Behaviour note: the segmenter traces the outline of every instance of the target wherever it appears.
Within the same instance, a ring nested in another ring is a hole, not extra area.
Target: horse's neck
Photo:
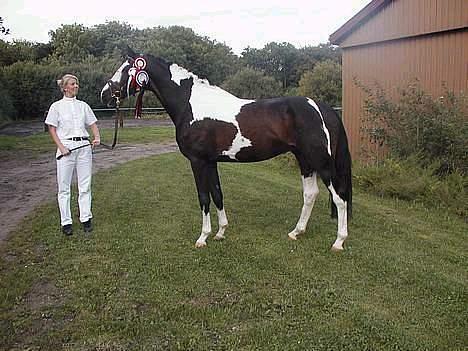
[[[182,122],[192,123],[197,120],[208,118],[231,121],[239,111],[242,106],[254,100],[246,100],[238,98],[230,93],[216,86],[211,85],[207,80],[198,78],[198,76],[175,64],[170,66],[172,81],[180,87],[183,87],[185,80],[192,78],[194,84],[186,91],[182,88],[178,93],[179,97],[170,96],[166,96],[166,101],[184,101],[184,103],[175,104],[171,109],[174,111],[184,112],[189,101],[193,115],[184,115],[185,120]],[[175,124],[181,124],[180,117],[171,116]],[[168,91],[166,95],[174,94],[174,91]],[[185,92],[188,96],[182,96]]]

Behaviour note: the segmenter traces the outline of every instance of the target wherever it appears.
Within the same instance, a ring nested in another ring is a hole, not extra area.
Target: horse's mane
[[[207,79],[204,79],[200,78],[195,74],[182,67],[175,63],[170,64],[170,70],[172,75],[172,79],[179,82],[184,79],[188,79],[192,78],[195,85],[200,84],[204,85],[205,86],[211,86],[211,85]]]
[[[192,78],[195,85],[196,84],[202,84],[206,86],[212,86],[207,79],[200,78],[195,74],[191,72],[185,68],[173,62],[167,61],[163,58],[154,56],[150,54],[146,55],[160,64],[164,65],[170,71],[172,75],[172,79],[180,84],[180,81],[184,79],[188,79]]]

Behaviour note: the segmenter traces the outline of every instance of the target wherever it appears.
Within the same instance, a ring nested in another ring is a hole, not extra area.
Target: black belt
[[[73,138],[69,138],[66,140],[78,141],[89,140],[89,137],[71,137]]]

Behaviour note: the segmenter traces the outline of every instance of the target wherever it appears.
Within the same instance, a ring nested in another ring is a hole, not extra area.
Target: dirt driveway
[[[2,153],[0,168],[0,246],[6,240],[11,232],[39,205],[46,201],[53,201],[56,196],[56,169],[54,153],[50,153],[32,158],[18,152],[9,154]],[[177,151],[175,140],[173,143],[159,144],[118,145],[116,149],[110,151],[99,147],[95,152],[93,162],[93,173],[133,160],[153,155]],[[0,129],[0,135],[28,135],[44,131],[42,122],[23,124]],[[149,121],[141,120],[132,124],[124,124],[128,127],[148,125],[169,125],[171,121]],[[112,128],[112,121],[105,121],[99,124],[101,128]]]

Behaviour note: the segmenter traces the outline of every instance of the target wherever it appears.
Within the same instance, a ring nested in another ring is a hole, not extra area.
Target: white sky
[[[30,41],[49,42],[48,31],[57,29],[60,25],[78,23],[89,27],[112,20],[128,23],[138,28],[161,26],[180,25],[191,28],[198,34],[228,45],[238,55],[245,47],[261,48],[268,42],[288,42],[299,48],[327,42],[330,35],[371,1],[369,0],[240,0],[225,1],[221,0],[110,0],[0,0],[0,15],[4,20],[4,26],[10,29],[11,34],[2,38],[11,41],[15,39],[25,39]]]

